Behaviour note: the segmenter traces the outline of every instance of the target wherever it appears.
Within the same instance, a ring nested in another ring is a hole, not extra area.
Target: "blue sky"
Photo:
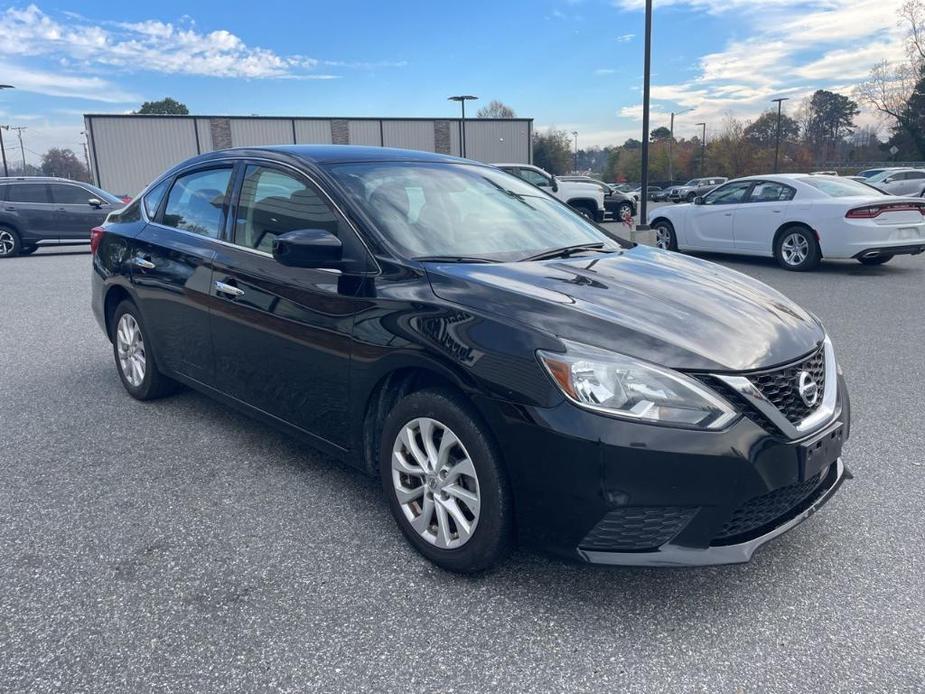
[[[130,112],[143,101],[170,95],[202,114],[452,116],[458,111],[445,97],[462,92],[507,102],[521,116],[534,117],[537,127],[577,128],[581,146],[615,144],[640,136],[643,0],[548,0],[493,2],[274,2],[236,3],[164,1],[154,4],[85,0],[79,3],[0,4],[0,83],[13,83],[18,89],[0,92],[0,124],[24,125],[28,160],[35,162],[48,146],[69,146],[79,151],[83,112]],[[757,116],[774,96],[789,96],[792,109],[804,95],[820,87],[849,92],[876,61],[901,57],[901,42],[895,19],[899,0],[656,0],[653,46],[653,127],[667,123],[670,110],[693,109],[676,120],[676,135],[688,137],[698,130],[693,123],[706,120],[715,132],[728,114],[746,118]]]

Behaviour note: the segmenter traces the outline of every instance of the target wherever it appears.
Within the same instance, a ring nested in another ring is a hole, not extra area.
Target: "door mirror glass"
[[[97,208],[101,207],[103,203],[100,199],[93,197],[95,198],[91,198],[87,201],[90,206]]]
[[[702,205],[704,204],[704,200],[703,196],[696,196],[693,201],[694,205]]]
[[[287,232],[278,236],[273,240],[272,249],[273,257],[280,263],[287,266],[307,268],[322,268],[333,269],[339,267],[343,254],[342,242],[333,234],[323,229],[302,229]]]

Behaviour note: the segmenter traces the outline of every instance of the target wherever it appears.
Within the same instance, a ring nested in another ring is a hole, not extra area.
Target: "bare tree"
[[[492,118],[511,119],[516,117],[516,115],[512,108],[511,108],[499,100],[492,100],[488,105],[479,109],[477,113],[477,118]]]
[[[918,156],[925,156],[925,119],[922,112],[922,107],[925,100],[925,2],[921,0],[907,0],[899,10],[899,25],[906,29],[906,45],[907,61],[898,63],[883,61],[872,69],[868,79],[859,85],[856,90],[857,97],[880,113],[885,119],[891,122],[894,132],[902,132],[918,151]]]

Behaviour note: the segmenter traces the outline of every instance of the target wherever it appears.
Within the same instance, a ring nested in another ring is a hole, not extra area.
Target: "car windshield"
[[[692,179],[686,183],[685,186],[692,186],[690,187],[697,186],[699,183],[699,179]]]
[[[808,176],[800,179],[804,183],[813,187],[834,198],[864,196],[886,195],[866,184],[855,181],[845,178],[839,178],[828,176]]]
[[[386,240],[407,257],[449,257],[503,261],[517,260],[567,246],[602,243],[604,248],[615,250],[622,246],[563,204],[520,179],[496,169],[477,165],[409,162],[367,162],[331,165],[328,169],[375,224]]]

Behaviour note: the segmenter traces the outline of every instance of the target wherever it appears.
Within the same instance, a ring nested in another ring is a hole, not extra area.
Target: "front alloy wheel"
[[[677,244],[673,228],[669,222],[663,220],[656,223],[654,228],[656,245],[659,249],[677,251]]]
[[[414,392],[401,399],[390,411],[379,434],[379,473],[392,514],[409,543],[426,558],[444,569],[468,574],[495,566],[514,545],[514,531],[512,497],[502,458],[489,429],[479,414],[460,392],[447,388],[435,387]]]
[[[454,432],[444,424],[432,418],[422,417],[413,420],[403,427],[393,446],[392,459],[392,482],[401,509],[415,531],[427,542],[441,548],[454,549],[462,546],[470,539],[478,524],[481,504],[476,470],[466,449]]]

